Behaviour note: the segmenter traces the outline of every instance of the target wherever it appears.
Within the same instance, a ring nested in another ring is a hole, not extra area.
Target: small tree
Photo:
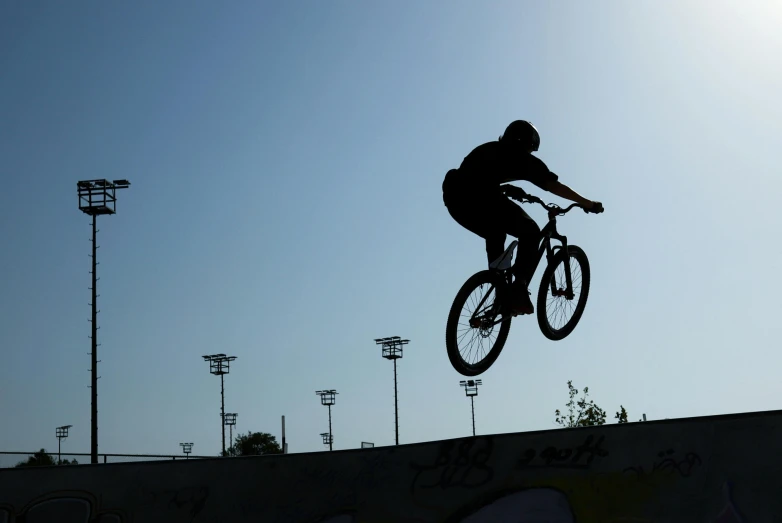
[[[35,453],[26,460],[20,462],[15,465],[16,468],[28,467],[41,466],[52,466],[56,465],[56,460],[50,455],[46,453],[45,449],[42,448],[41,450]]]
[[[593,400],[587,400],[588,392],[588,387],[584,387],[582,399],[575,399],[579,392],[572,384],[572,379],[567,382],[569,393],[569,401],[566,405],[568,412],[565,416],[558,408],[555,412],[555,422],[563,427],[569,427],[592,426],[604,424],[606,415],[605,411],[595,404]]]
[[[20,462],[15,465],[15,468],[31,467],[38,466],[51,466],[58,465],[57,460],[50,454],[46,453],[45,449],[42,449],[35,453],[26,460]],[[59,465],[77,465],[78,463],[76,459],[70,461],[66,459],[60,462]]]
[[[234,444],[224,453],[228,456],[245,456],[271,454],[278,454],[283,452],[274,435],[268,433],[258,432],[249,432],[244,435],[240,434],[236,436]]]
[[[567,414],[563,414],[558,408],[555,412],[555,423],[563,427],[572,427],[597,426],[605,424],[606,420],[606,412],[597,405],[594,400],[588,399],[588,387],[583,388],[583,396],[579,399],[576,398],[579,392],[572,384],[572,380],[567,382],[569,394],[569,401],[566,405],[567,409]],[[628,423],[628,413],[624,407],[620,404],[620,411],[616,413],[614,417],[618,423]]]

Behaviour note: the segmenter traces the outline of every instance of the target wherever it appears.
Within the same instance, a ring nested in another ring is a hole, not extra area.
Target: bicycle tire
[[[470,277],[462,286],[458,292],[452,304],[447,321],[445,338],[448,357],[454,369],[464,376],[475,376],[487,371],[496,360],[505,344],[513,317],[509,316],[498,324],[493,326],[492,331],[497,328],[497,337],[485,356],[479,362],[473,363],[466,362],[459,349],[459,329],[462,310],[471,294],[482,285],[489,285],[495,289],[495,299],[504,300],[506,291],[506,285],[501,275],[495,271],[485,270],[477,273]],[[467,326],[471,329],[480,331],[480,329]],[[486,294],[491,293],[491,287]]]
[[[546,307],[552,302],[548,299],[551,279],[555,276],[555,271],[564,262],[566,255],[562,248],[558,251],[546,268],[541,279],[537,300],[537,318],[540,329],[544,336],[553,341],[559,341],[570,335],[581,319],[588,298],[591,276],[588,259],[584,251],[579,246],[569,245],[567,256],[577,261],[580,267],[581,288],[579,291],[578,300],[572,317],[561,328],[553,328]],[[577,276],[573,275],[574,287]],[[564,278],[564,269],[561,276]],[[573,268],[571,263],[571,273]]]

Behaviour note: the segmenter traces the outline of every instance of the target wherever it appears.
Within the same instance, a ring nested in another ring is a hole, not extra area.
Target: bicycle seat
[[[494,269],[496,270],[503,271],[511,268],[512,264],[513,251],[515,248],[518,242],[517,240],[513,240],[500,257],[494,260],[489,266],[490,269]]]

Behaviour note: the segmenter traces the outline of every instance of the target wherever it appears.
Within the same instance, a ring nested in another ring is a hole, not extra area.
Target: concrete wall
[[[726,523],[751,522],[782,523],[782,411],[469,438],[392,447],[278,456],[0,470],[0,523],[250,522],[301,523],[481,522],[542,523]]]

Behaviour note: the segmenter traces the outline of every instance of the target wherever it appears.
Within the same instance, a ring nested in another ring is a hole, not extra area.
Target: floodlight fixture
[[[339,393],[335,390],[332,389],[328,390],[316,391],[316,395],[320,395],[321,399],[321,404],[325,406],[331,406],[335,404],[335,396]]]
[[[186,455],[186,459],[189,459],[189,455],[192,451],[192,448],[194,444],[191,442],[187,443],[179,443],[179,444],[182,448],[183,453]]]
[[[236,424],[238,413],[224,413],[224,424],[229,427],[229,448],[234,446],[234,442],[232,433],[233,428]]]

